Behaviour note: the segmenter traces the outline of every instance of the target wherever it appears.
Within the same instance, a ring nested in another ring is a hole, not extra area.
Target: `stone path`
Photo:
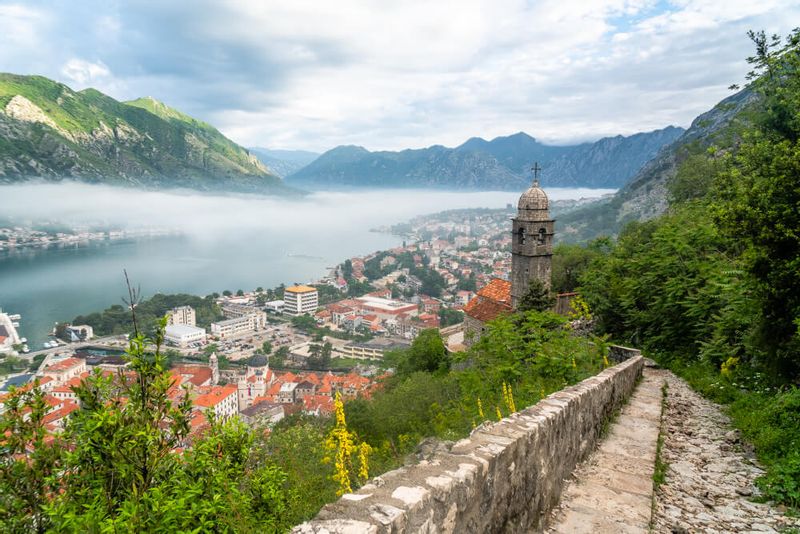
[[[753,480],[763,473],[750,453],[745,450],[729,420],[718,407],[695,392],[681,379],[668,371],[646,368],[643,380],[619,415],[596,451],[576,469],[548,523],[547,533],[636,533],[695,534],[793,532],[800,529],[800,518],[785,517],[782,508],[750,501],[757,491]],[[666,480],[654,493],[652,481],[660,423],[663,430],[662,461],[666,463]],[[667,395],[661,420],[662,386],[667,383]]]
[[[800,518],[790,518],[783,515],[780,510],[768,504],[753,503],[749,500],[756,491],[754,480],[762,473],[752,456],[744,451],[737,432],[732,429],[729,420],[718,407],[695,392],[681,379],[670,373],[664,373],[668,386],[667,402],[664,420],[664,443],[661,457],[668,465],[665,482],[657,489],[653,517],[653,531],[665,533],[779,532],[793,527],[800,529]]]
[[[640,533],[648,531],[651,517],[653,486],[652,477],[660,424],[663,377],[663,371],[646,369],[644,378],[611,426],[597,450],[574,471],[572,482],[568,484],[561,498],[560,504],[551,515],[547,532],[556,533]]]

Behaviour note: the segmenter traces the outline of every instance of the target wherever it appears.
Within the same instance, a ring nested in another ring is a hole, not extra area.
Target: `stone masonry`
[[[465,533],[542,531],[547,515],[557,503],[565,481],[577,466],[595,447],[604,424],[634,390],[644,365],[643,357],[637,352],[634,356],[576,385],[555,393],[536,404],[497,423],[486,423],[448,449],[443,446],[418,464],[394,470],[372,480],[355,493],[345,495],[336,502],[325,506],[315,519],[294,528],[294,534],[395,533]]]

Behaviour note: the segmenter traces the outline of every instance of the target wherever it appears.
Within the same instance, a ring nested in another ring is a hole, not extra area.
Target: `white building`
[[[211,386],[207,392],[194,399],[193,405],[205,411],[213,411],[218,418],[225,419],[230,418],[238,413],[237,386],[231,384],[223,386]]]
[[[246,315],[213,323],[210,324],[211,334],[222,339],[227,338],[240,334],[253,332],[266,327],[266,313],[262,311],[255,311]]]
[[[269,311],[280,313],[284,311],[285,304],[284,300],[276,300],[270,301],[265,303],[265,308]]]
[[[284,313],[295,316],[306,314],[314,314],[317,310],[319,301],[318,294],[318,290],[314,287],[302,285],[288,286],[284,291]]]
[[[193,327],[196,326],[196,311],[190,306],[183,306],[174,308],[168,312],[168,325],[185,325]]]
[[[11,352],[13,351],[13,346],[21,343],[21,339],[18,334],[12,317],[18,320],[19,316],[10,316],[9,314],[3,313],[0,309],[0,353]]]
[[[184,348],[195,342],[201,342],[206,340],[206,332],[203,328],[181,324],[171,324],[166,327],[165,332],[165,341],[179,347]]]

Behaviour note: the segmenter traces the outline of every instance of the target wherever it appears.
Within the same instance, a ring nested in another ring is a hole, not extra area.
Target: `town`
[[[425,329],[438,329],[450,352],[463,351],[470,342],[464,335],[476,321],[485,322],[502,310],[510,309],[511,235],[506,228],[514,210],[510,207],[498,210],[457,210],[416,218],[389,230],[406,238],[402,246],[345,260],[324,277],[311,283],[248,291],[227,291],[209,296],[220,318],[199,326],[198,310],[187,304],[168,309],[164,339],[174,381],[171,393],[175,402],[187,391],[194,407],[192,429],[198,433],[207,426],[207,411],[222,419],[236,415],[250,425],[271,425],[291,414],[329,415],[337,392],[344,398],[369,397],[391,369],[384,358],[388,353],[406,348]],[[128,342],[127,335],[96,335],[93,325],[61,323],[54,330],[54,340],[46,343],[45,350],[23,355],[15,351],[21,340],[14,328],[20,317],[2,314],[5,333],[0,350],[7,358],[26,357],[37,370],[12,374],[0,390],[15,386],[28,387],[36,379],[48,397],[47,427],[55,432],[62,429],[66,417],[79,407],[73,388],[96,367],[105,373],[126,372],[127,360],[122,357]],[[487,316],[485,304],[487,298],[493,301]]]

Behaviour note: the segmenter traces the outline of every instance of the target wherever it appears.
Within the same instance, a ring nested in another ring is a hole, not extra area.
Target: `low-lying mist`
[[[479,207],[499,208],[516,201],[519,192],[454,192],[419,190],[376,190],[357,192],[317,192],[303,198],[288,199],[256,195],[210,194],[184,190],[148,191],[71,182],[8,185],[0,187],[0,219],[20,224],[45,221],[75,226],[98,226],[131,229],[159,227],[181,232],[191,237],[202,240],[242,236],[265,231],[278,232],[324,233],[332,236],[356,225],[364,225],[368,228],[405,221],[414,216],[448,209]],[[547,190],[552,199],[596,196],[607,191],[569,189]]]

